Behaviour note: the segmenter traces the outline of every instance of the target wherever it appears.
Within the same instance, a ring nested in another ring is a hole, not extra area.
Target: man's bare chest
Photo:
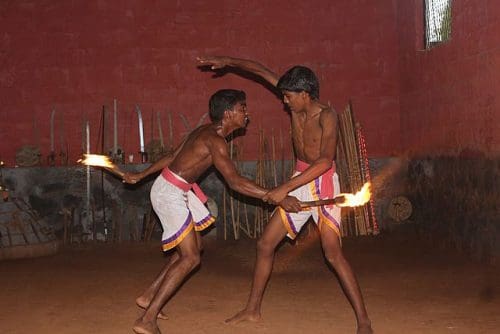
[[[292,138],[295,148],[299,151],[310,151],[317,152],[319,149],[321,144],[322,130],[317,119],[309,121],[303,120],[298,120],[292,121]]]

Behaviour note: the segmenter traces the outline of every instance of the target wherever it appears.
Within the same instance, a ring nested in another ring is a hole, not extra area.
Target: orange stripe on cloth
[[[194,224],[191,222],[187,227],[178,237],[171,241],[167,243],[162,244],[162,249],[163,251],[167,251],[175,247],[182,242],[185,237],[193,230]]]
[[[194,229],[195,227],[195,231],[201,231],[205,229],[211,225],[215,222],[216,218],[210,215],[208,216],[200,222],[195,224]]]
[[[322,211],[324,210],[328,213],[324,207],[320,206],[315,209],[318,211],[318,220],[319,218],[318,227],[321,232],[322,226],[325,223],[328,227],[333,229],[339,237],[341,236],[338,224],[339,223],[335,222],[333,217],[329,217]],[[318,200],[319,198],[318,193],[319,195],[320,191],[318,188],[319,184],[320,183],[315,180],[313,180],[310,184],[312,196],[313,196],[314,200]],[[333,183],[333,177],[332,179],[332,185]],[[329,206],[324,206],[327,207]]]
[[[277,208],[279,209],[277,209],[280,215],[282,222],[288,233],[288,234],[292,240],[296,238],[297,234],[297,231],[296,233],[295,228],[292,223],[291,218],[289,218],[287,212],[280,207]]]
[[[328,227],[334,230],[334,231],[339,237],[340,238],[341,236],[340,231],[336,224],[322,214],[320,210],[320,216],[319,221],[320,221],[318,225],[321,232],[322,226],[322,225],[326,225]]]

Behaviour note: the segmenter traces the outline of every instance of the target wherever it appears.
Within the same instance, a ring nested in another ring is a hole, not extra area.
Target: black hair
[[[212,122],[216,122],[221,121],[223,117],[226,110],[230,110],[239,102],[244,102],[246,99],[246,95],[244,91],[231,89],[222,89],[213,94],[210,98],[209,103],[209,115]]]
[[[302,66],[294,66],[285,73],[281,77],[278,82],[277,88],[282,91],[287,90],[285,91],[300,92],[305,91],[314,99],[319,99],[319,82],[316,76],[312,70],[306,67]]]

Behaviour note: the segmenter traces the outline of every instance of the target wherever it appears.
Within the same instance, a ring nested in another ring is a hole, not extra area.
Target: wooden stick
[[[123,178],[125,174],[122,170],[119,169],[119,167],[113,164],[113,166],[111,167],[101,167],[104,169],[119,177],[123,179]]]
[[[96,229],[97,229],[95,217],[94,212],[95,214],[95,204],[92,200],[91,207],[92,225],[92,230],[93,242],[96,242],[97,240],[97,233]],[[89,214],[91,213],[86,213]]]
[[[226,194],[227,192],[225,187],[224,185],[223,198],[223,218],[224,236],[224,240],[227,240],[227,230],[226,226],[227,224],[226,207],[226,199],[227,195]]]
[[[208,115],[208,113],[204,113],[200,118],[196,126],[196,128],[202,125],[204,121]]]
[[[187,132],[191,131],[192,129],[185,115],[181,113],[179,115],[184,125],[186,130],[187,130]]]
[[[160,145],[162,149],[163,152],[164,148],[164,140],[162,127],[160,111],[158,111],[157,114],[158,132],[159,130]]]
[[[272,161],[271,161],[273,176],[274,181],[274,185],[276,188],[278,184],[277,177],[276,158],[276,149],[275,140],[274,129],[272,129],[271,132],[272,150]]]
[[[284,140],[282,130],[280,127],[279,134],[280,147],[281,167],[281,183],[285,183],[287,181],[287,177],[285,171],[285,159],[284,154],[285,156],[284,145]]]
[[[169,129],[169,150],[173,150],[174,145],[173,140],[173,129],[172,116],[170,111],[168,111],[167,115],[168,119]]]
[[[303,208],[313,207],[318,206],[329,205],[340,204],[344,202],[346,198],[342,195],[340,195],[330,199],[324,199],[312,201],[304,201],[300,202],[300,206]]]
[[[117,154],[118,150],[118,130],[117,107],[117,102],[116,97],[113,101],[113,157],[116,159]]]

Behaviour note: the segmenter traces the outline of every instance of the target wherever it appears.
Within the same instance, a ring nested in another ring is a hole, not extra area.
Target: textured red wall
[[[497,156],[500,152],[500,54],[500,1],[494,0],[473,1],[469,0],[454,0],[452,10],[452,40],[429,50],[423,50],[422,0],[411,1],[398,1],[398,31],[400,35],[401,54],[400,58],[401,78],[401,126],[403,147],[412,155],[471,155]]]
[[[232,74],[216,79],[196,68],[195,56],[206,54],[226,54],[259,60],[280,74],[294,64],[305,64],[317,72],[320,78],[323,99],[330,102],[340,112],[352,98],[354,114],[364,127],[370,156],[393,156],[400,152],[398,37],[396,31],[396,6],[393,0],[372,2],[364,0],[260,1],[82,1],[48,1],[0,1],[0,116],[3,124],[0,130],[0,158],[10,165],[14,164],[15,153],[22,145],[35,144],[41,147],[44,161],[49,150],[50,136],[49,126],[51,110],[55,107],[57,120],[64,114],[64,141],[69,147],[71,161],[75,161],[82,151],[82,121],[90,119],[92,152],[98,151],[101,111],[104,104],[111,108],[114,97],[118,100],[119,144],[127,152],[138,152],[137,121],[133,105],[139,104],[144,114],[146,139],[151,139],[151,115],[159,110],[162,114],[164,135],[168,134],[166,110],[173,112],[175,142],[186,132],[179,114],[184,114],[193,127],[207,110],[208,97],[216,90],[222,88],[239,88],[247,91],[252,122],[245,138],[244,159],[253,161],[258,155],[258,130],[261,125],[269,136],[272,131],[288,134],[289,122],[277,97],[264,87]],[[56,121],[56,150],[60,147],[59,121]],[[289,140],[285,140],[286,157],[290,157]],[[106,131],[110,146],[112,131],[110,126]]]

